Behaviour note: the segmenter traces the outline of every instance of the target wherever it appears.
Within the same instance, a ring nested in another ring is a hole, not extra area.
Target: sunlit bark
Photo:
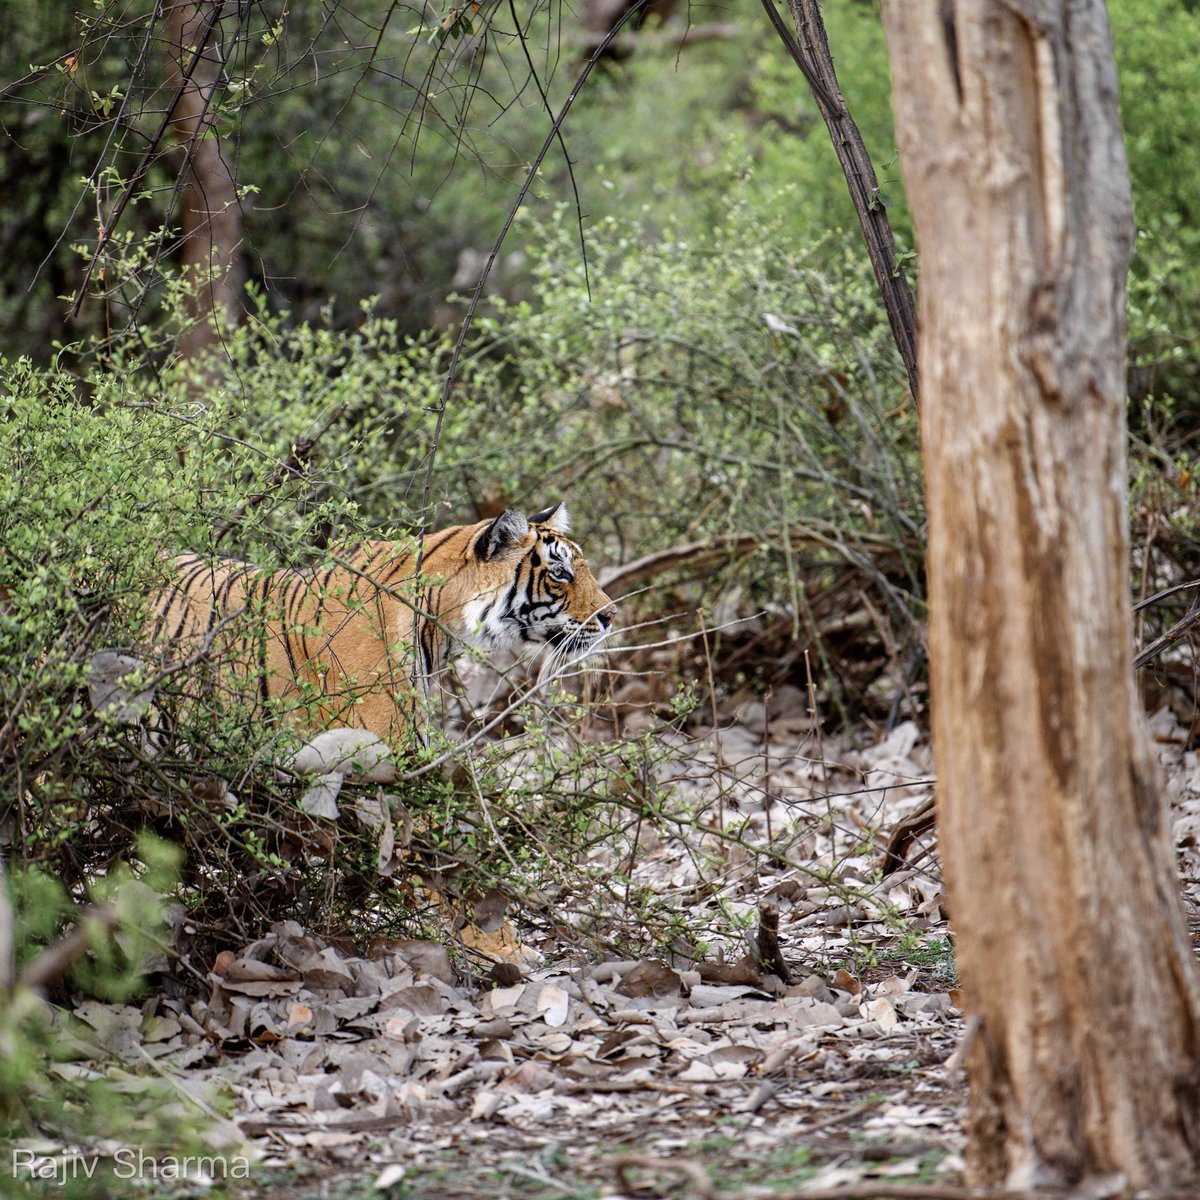
[[[923,448],[928,488],[930,644],[940,843],[969,1019],[969,1170],[974,1181],[1025,1188],[1117,1173],[1134,1186],[1178,1184],[1193,1178],[1200,1135],[1200,983],[1182,917],[1167,818],[1133,679],[1126,506],[1124,282],[1131,244],[1131,206],[1109,29],[1103,0],[884,0],[901,158],[919,244]]]

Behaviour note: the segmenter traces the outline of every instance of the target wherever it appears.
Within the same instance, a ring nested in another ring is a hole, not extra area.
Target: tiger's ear
[[[473,548],[475,556],[482,561],[492,561],[506,550],[521,544],[528,535],[530,522],[519,510],[511,507],[492,521],[477,535]]]
[[[570,515],[563,501],[559,501],[557,504],[530,516],[529,520],[530,524],[548,524],[557,531],[564,534],[570,531]]]

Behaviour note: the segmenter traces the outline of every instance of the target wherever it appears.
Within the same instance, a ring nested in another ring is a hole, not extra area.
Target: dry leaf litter
[[[960,1170],[962,1079],[947,1065],[962,1031],[950,980],[893,952],[885,969],[846,970],[907,935],[945,932],[939,878],[929,847],[918,847],[908,867],[878,882],[879,847],[872,835],[912,812],[932,793],[930,749],[910,722],[864,751],[815,741],[811,732],[743,710],[738,723],[680,750],[662,774],[702,818],[685,837],[647,837],[637,846],[633,876],[683,905],[703,903],[751,926],[764,903],[776,915],[789,983],[750,957],[738,960],[734,938],[711,961],[685,968],[681,961],[555,962],[555,946],[533,943],[545,964],[504,981],[462,975],[444,946],[431,941],[377,942],[369,958],[313,937],[292,921],[279,924],[264,939],[219,955],[198,998],[153,997],[138,1007],[83,1003],[74,1013],[91,1033],[74,1041],[80,1058],[113,1056],[171,1073],[197,1102],[213,1084],[233,1088],[237,1137],[252,1140],[260,1157],[255,1173],[305,1160],[393,1185],[444,1153],[534,1164],[549,1147],[611,1196],[624,1195],[610,1164],[619,1150],[706,1162],[696,1145],[717,1128],[735,1138],[742,1157],[803,1145],[812,1150],[811,1185],[830,1187],[866,1177],[952,1176]],[[1200,900],[1200,754],[1184,750],[1187,734],[1165,708],[1151,722],[1166,772],[1187,895],[1194,909]],[[737,843],[706,841],[721,829],[737,831]],[[628,853],[618,846],[595,851],[598,862]],[[787,849],[774,860],[753,852],[768,845]]]

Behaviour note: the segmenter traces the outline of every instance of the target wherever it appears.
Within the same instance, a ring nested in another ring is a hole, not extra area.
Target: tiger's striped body
[[[210,560],[187,554],[174,560],[179,577],[156,598],[154,614],[156,638],[208,653],[244,691],[254,690],[260,700],[295,701],[299,723],[310,727],[359,726],[385,739],[402,735],[412,726],[418,697],[461,644],[491,651],[548,643],[584,653],[602,638],[612,622],[612,603],[597,584],[578,546],[566,537],[567,517],[560,505],[528,518],[512,508],[494,520],[445,529],[426,538],[419,568],[415,551],[390,542],[368,542],[334,558],[332,567],[264,572],[232,559]]]

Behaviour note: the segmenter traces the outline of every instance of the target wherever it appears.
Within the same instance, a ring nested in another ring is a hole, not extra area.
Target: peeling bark
[[[172,115],[172,125],[182,153],[181,259],[184,272],[202,281],[188,302],[188,314],[192,319],[177,341],[177,352],[181,358],[194,358],[214,342],[217,330],[214,315],[235,323],[240,314],[245,277],[242,255],[242,217],[233,168],[215,132],[215,104],[223,59],[220,24],[225,0],[168,0],[165,11],[171,54],[171,86],[180,90]]]
[[[1117,1174],[1134,1187],[1170,1187],[1194,1180],[1200,1143],[1200,979],[1187,936],[1156,764],[1134,687],[1126,512],[1124,283],[1133,232],[1109,25],[1102,0],[884,0],[901,158],[920,254],[922,437],[928,490],[930,638],[939,835],[963,987],[976,1032],[967,1053],[969,1169],[973,1182],[1025,1189]]]

